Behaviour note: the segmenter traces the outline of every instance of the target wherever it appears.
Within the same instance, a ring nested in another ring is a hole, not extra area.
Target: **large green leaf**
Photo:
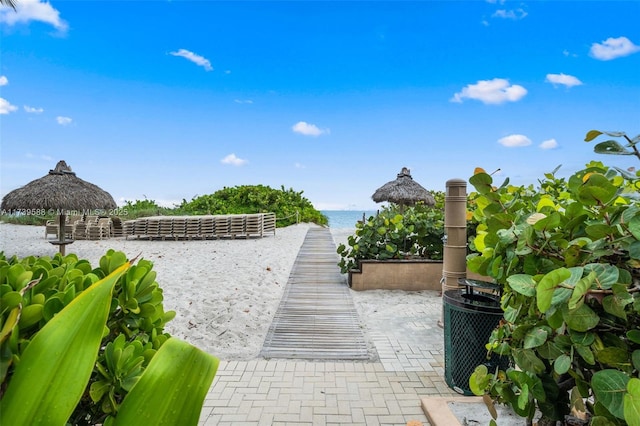
[[[537,286],[536,292],[537,298],[537,305],[539,310],[544,313],[551,307],[553,295],[556,288],[563,282],[571,277],[571,271],[566,268],[559,268],[546,274],[540,281]]]
[[[536,283],[531,275],[523,274],[515,274],[507,277],[507,281],[510,287],[516,292],[528,297],[532,297],[536,295]]]
[[[121,405],[115,420],[115,425],[169,425],[182,426],[197,425],[203,402],[215,375],[219,364],[218,359],[179,339],[170,338],[159,349],[138,381],[127,395]]]
[[[478,173],[470,177],[469,181],[475,188],[480,194],[486,194],[492,191],[492,183],[493,181],[491,176],[486,173]]]
[[[597,400],[605,406],[611,414],[620,419],[624,419],[623,406],[624,396],[627,392],[626,388],[630,378],[624,373],[617,370],[607,369],[598,371],[592,376],[591,384]]]
[[[632,235],[638,240],[640,240],[640,215],[636,215],[629,221],[628,228]]]
[[[627,155],[633,155],[634,153],[626,149],[619,143],[613,140],[597,143],[594,148],[594,152],[601,154]]]
[[[86,387],[95,363],[110,308],[112,291],[117,281],[129,266],[127,262],[107,276],[84,291],[48,322],[33,338],[25,350],[15,370],[5,394],[0,403],[0,409],[3,419],[10,419],[14,425],[48,425],[57,426],[64,425],[77,405]]]
[[[469,388],[473,394],[480,396],[485,394],[485,389],[490,381],[491,377],[488,373],[488,368],[484,365],[480,365],[475,368],[473,373],[469,376]]]
[[[574,289],[568,304],[569,309],[574,309],[580,306],[584,301],[584,297],[587,291],[590,289],[596,278],[596,273],[592,271],[585,277],[579,280],[574,287]]]
[[[576,352],[582,357],[582,359],[590,365],[594,365],[595,363],[595,356],[591,350],[588,346],[578,345],[576,345],[575,348]]]
[[[563,354],[554,360],[554,371],[559,375],[565,374],[569,369],[571,365],[571,358],[569,355]]]
[[[623,411],[625,420],[629,426],[640,426],[640,379],[636,378],[631,378],[627,385],[627,394],[624,395],[624,409]]]
[[[597,352],[597,360],[601,363],[609,365],[609,366],[618,368],[624,365],[629,365],[629,353],[625,350],[621,348],[615,347],[607,347]]]
[[[542,327],[538,326],[533,328],[527,332],[524,338],[524,348],[529,349],[534,348],[540,346],[546,342],[549,332],[548,327]]]
[[[629,255],[631,259],[634,259],[640,261],[640,241],[633,241],[629,246]]]
[[[567,305],[563,307],[563,318],[569,327],[570,328],[576,331],[583,332],[590,330],[598,324],[600,317],[588,305],[584,304],[574,310],[570,310]]]
[[[586,273],[595,272],[596,274],[596,281],[600,289],[611,289],[613,285],[617,283],[619,279],[620,275],[619,269],[614,265],[602,263],[593,263],[585,265],[584,270]]]
[[[597,173],[589,174],[583,185],[579,187],[576,194],[579,201],[586,205],[594,206],[595,205],[604,205],[613,199],[616,195],[618,188],[614,185],[603,175]]]
[[[585,228],[585,231],[590,238],[596,240],[607,237],[609,235],[614,233],[615,227],[613,227],[604,223],[597,223],[589,225]]]
[[[538,358],[533,350],[529,349],[522,349],[520,350],[513,350],[514,359],[519,367],[523,370],[536,374],[542,373],[545,369],[545,364]]]
[[[606,312],[615,316],[621,318],[626,321],[627,317],[625,310],[625,306],[630,303],[632,303],[632,299],[630,295],[626,293],[627,298],[620,297],[619,295],[609,295],[604,298],[602,302],[602,306]]]

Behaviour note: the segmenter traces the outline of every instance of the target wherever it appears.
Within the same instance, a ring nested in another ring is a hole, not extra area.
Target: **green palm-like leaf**
[[[127,262],[107,276],[84,291],[45,325],[33,338],[22,355],[20,362],[16,367],[6,392],[0,403],[0,409],[3,419],[11,419],[13,425],[63,425],[69,418],[79,401],[87,385],[96,360],[111,302],[111,293],[117,281],[129,266]]]
[[[219,363],[218,359],[179,339],[170,338],[159,349],[138,381],[124,399],[116,417],[114,425],[169,425],[182,426],[197,425],[204,399],[216,373]]]

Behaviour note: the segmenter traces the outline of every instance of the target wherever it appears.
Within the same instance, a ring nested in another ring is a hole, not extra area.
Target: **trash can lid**
[[[495,283],[484,281],[472,279],[464,278],[458,278],[458,285],[464,286],[481,288],[494,290],[500,292],[501,290],[501,286]]]
[[[469,311],[474,311],[480,313],[503,315],[499,296],[484,292],[468,293],[462,289],[445,291],[443,295],[443,304],[453,306]]]

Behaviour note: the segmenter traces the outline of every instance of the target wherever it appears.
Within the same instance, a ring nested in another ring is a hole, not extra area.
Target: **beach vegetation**
[[[219,215],[233,214],[276,213],[276,227],[285,227],[299,222],[312,223],[324,226],[328,224],[328,218],[321,212],[303,195],[303,191],[296,191],[292,189],[287,189],[283,186],[279,189],[274,189],[268,186],[260,185],[242,185],[233,187],[226,187],[211,194],[198,196],[189,201],[184,200],[178,205],[171,207],[160,206],[155,200],[150,199],[127,201],[117,210],[122,213],[121,220],[131,220],[144,217],[157,216]],[[55,219],[55,215],[45,215],[41,216],[29,215],[3,214],[0,218],[3,222],[24,225],[44,225],[46,221]]]
[[[126,259],[124,253],[110,250],[100,259],[97,268],[75,255],[45,257],[7,258],[0,252],[0,411],[4,420],[14,424],[54,424],[58,425],[129,424],[139,423],[152,424],[197,424],[202,403],[216,371],[218,360],[183,341],[173,338],[163,329],[175,315],[175,311],[164,311],[162,290],[158,285],[152,263],[142,258],[135,264]]]
[[[328,218],[323,214],[314,208],[313,204],[303,195],[303,191],[296,191],[292,189],[287,189],[283,186],[279,189],[274,189],[268,186],[260,185],[243,185],[232,187],[226,187],[209,195],[198,196],[189,201],[184,200],[178,208],[186,213],[195,215],[216,214],[248,214],[274,212],[276,216],[276,223],[278,227],[284,227],[300,222],[315,223],[319,225],[328,225]]]
[[[145,198],[144,200],[136,200],[134,201],[126,200],[120,211],[126,212],[126,220],[136,219],[142,217],[174,215],[179,215],[183,213],[175,207],[163,207],[157,204],[156,201]]]
[[[530,423],[537,413],[542,416],[538,424],[546,424],[640,425],[640,197],[640,173],[633,168],[609,167],[598,161],[593,161],[566,179],[556,176],[558,169],[546,174],[537,186],[495,185],[491,176],[480,169],[469,179],[476,191],[469,195],[470,211],[477,230],[470,244],[472,252],[466,259],[469,270],[492,278],[502,289],[501,306],[505,314],[486,345],[488,356],[493,353],[510,357],[510,368],[490,372],[485,365],[479,365],[469,379],[470,389],[476,394],[489,396],[488,404],[505,403]],[[637,147],[640,135],[633,138],[622,132],[589,131],[584,140],[590,142],[604,135],[613,138],[596,144],[595,153],[640,156]]]
[[[444,193],[434,191],[435,205],[431,207],[421,203],[409,207],[392,204],[385,206],[375,215],[370,216],[367,220],[357,223],[355,233],[347,238],[347,244],[340,244],[337,249],[340,259],[338,264],[343,274],[352,269],[359,269],[359,261],[366,260],[420,259],[443,260],[444,212]]]
[[[56,216],[52,214],[38,215],[32,215],[22,214],[10,213],[8,214],[0,214],[0,221],[13,224],[21,225],[44,226],[48,220],[56,220]]]

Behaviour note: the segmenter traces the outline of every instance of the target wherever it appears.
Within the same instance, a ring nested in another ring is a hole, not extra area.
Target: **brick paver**
[[[441,310],[440,299],[434,292],[433,303],[426,303],[398,313],[392,318],[380,319],[379,327],[371,327],[377,331],[370,334],[380,358],[374,362],[358,361],[315,361],[272,359],[259,359],[247,361],[222,361],[203,407],[200,425],[288,425],[392,425],[405,426],[409,420],[419,420],[425,425],[430,424],[420,406],[421,398],[429,396],[457,396],[444,382],[444,356],[443,331],[437,325]]]
[[[392,310],[388,314],[367,318],[368,336],[375,347],[378,358],[374,361],[325,361],[282,359],[258,359],[247,361],[222,361],[202,409],[199,426],[226,425],[309,425],[392,425],[405,426],[410,420],[416,420],[426,425],[430,424],[421,407],[421,398],[432,396],[457,396],[444,382],[444,342],[443,331],[438,325],[442,312],[442,301],[437,292],[433,292],[433,297],[428,297],[426,302]]]

